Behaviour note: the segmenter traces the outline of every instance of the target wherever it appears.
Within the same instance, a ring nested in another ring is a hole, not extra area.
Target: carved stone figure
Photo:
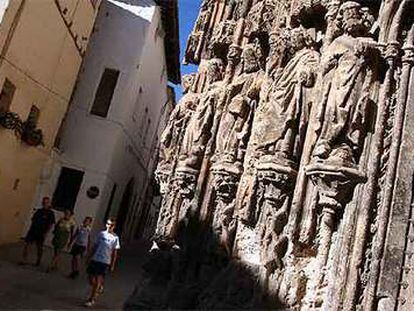
[[[220,164],[213,167],[214,178],[213,183],[215,191],[215,208],[213,214],[212,228],[214,234],[224,248],[227,254],[230,255],[232,250],[232,243],[234,238],[236,222],[233,216],[235,205],[235,201],[237,190],[238,181],[242,171],[240,166],[228,164]]]
[[[318,99],[322,101],[318,108],[322,115],[316,116],[322,120],[322,124],[311,162],[306,168],[306,172],[315,186],[312,202],[307,205],[300,241],[312,245],[316,253],[313,263],[318,271],[310,282],[308,291],[304,300],[306,307],[320,307],[323,303],[330,283],[328,269],[330,265],[329,261],[335,248],[335,235],[341,223],[346,212],[353,213],[352,209],[347,211],[346,206],[352,199],[356,185],[365,181],[365,174],[359,170],[357,166],[368,129],[370,94],[373,85],[374,73],[372,66],[378,44],[366,37],[369,29],[370,21],[367,17],[367,12],[357,2],[347,1],[340,6],[337,17],[337,24],[342,33],[325,48],[322,61],[320,81],[321,85],[321,92]],[[340,238],[347,239],[346,235]]]
[[[183,88],[184,94],[178,105],[174,109],[170,117],[166,127],[161,136],[160,143],[160,152],[159,161],[156,172],[156,176],[160,185],[161,193],[165,194],[168,189],[168,185],[170,177],[173,172],[175,162],[180,149],[180,147],[183,137],[184,131],[196,107],[199,100],[199,94],[194,93],[192,88],[193,88],[195,82],[196,76],[194,73],[183,77]]]
[[[188,39],[187,44],[184,63],[192,62],[199,63],[203,46],[206,39],[207,34],[209,30],[209,24],[211,20],[215,4],[215,1],[205,0],[202,4],[199,15],[194,28]]]
[[[172,241],[175,239],[180,226],[183,226],[187,223],[190,216],[191,208],[191,202],[194,195],[194,191],[196,182],[197,172],[189,168],[179,168],[176,172],[172,184],[171,189],[169,189],[170,196],[164,201],[160,211],[157,227],[155,234],[155,240]]]
[[[157,297],[162,293],[163,308],[202,309],[349,310],[412,310],[410,294],[414,285],[413,260],[413,187],[414,163],[412,157],[414,122],[413,87],[414,15],[411,0],[346,1],[341,0],[205,0],[187,46],[186,60],[200,66],[192,84],[184,78],[185,95],[173,113],[162,137],[157,175],[164,196],[154,240],[163,242],[163,251],[180,264],[168,264],[161,282],[149,290],[144,284],[135,294],[149,307],[158,307],[146,303],[145,292]],[[154,273],[152,281],[160,276]]]
[[[240,19],[245,17],[249,11],[252,0],[230,0],[227,9],[227,19],[239,20]]]
[[[247,139],[255,106],[259,99],[259,95],[264,73],[262,66],[262,53],[260,47],[257,42],[253,44],[246,45],[243,51],[241,60],[242,66],[242,72],[226,90],[230,95],[229,103],[226,108],[218,131],[216,147],[216,156],[220,157],[221,161],[232,163],[237,162],[242,163],[245,149],[247,144]]]
[[[282,71],[282,66],[288,55],[288,52],[290,48],[290,31],[284,28],[279,26],[272,30],[269,34],[269,54],[266,63],[266,73],[269,79],[268,80],[272,82],[278,74],[281,69]],[[267,97],[262,100],[268,100]]]
[[[236,22],[231,20],[225,20],[218,24],[215,28],[210,39],[209,50],[211,50],[212,55],[220,54],[221,51],[226,51],[227,48],[233,43],[233,39],[234,33],[236,26]]]
[[[221,243],[224,247],[227,253],[231,254],[232,242],[235,228],[233,214],[238,183],[242,170],[242,164],[253,113],[255,104],[257,102],[263,74],[261,49],[256,43],[245,45],[240,59],[242,68],[241,74],[226,88],[224,100],[226,104],[221,118],[217,134],[215,154],[212,160],[215,162],[212,168],[212,172],[214,177],[213,185],[216,198],[215,203],[216,207],[213,216],[213,228],[220,228],[215,230],[220,237]],[[233,70],[239,59],[239,52],[241,51],[237,45],[232,45],[228,55],[229,64],[231,67],[227,74],[233,74]]]
[[[278,17],[276,13],[277,1],[273,0],[263,0],[265,1],[260,1],[253,5],[248,14],[246,18],[245,36],[250,37],[256,35],[270,32],[272,28],[274,22]]]
[[[207,31],[212,13],[213,8],[214,4],[214,1],[204,1],[201,8],[200,13],[197,19],[196,23],[194,27],[194,32]]]
[[[280,72],[275,77],[268,91],[268,95],[259,107],[255,117],[251,142],[255,151],[261,154],[278,154],[280,158],[292,160],[297,136],[301,135],[303,141],[304,129],[308,120],[311,100],[310,89],[314,84],[319,60],[319,55],[315,48],[314,42],[304,28],[297,28],[290,31],[289,38],[289,44],[292,57]]]
[[[207,79],[208,91],[203,94],[198,105],[189,122],[184,136],[179,158],[180,162],[180,166],[186,166],[196,168],[201,164],[201,158],[204,152],[208,140],[211,135],[211,129],[214,116],[214,112],[218,103],[220,102],[221,88],[220,88],[224,70],[223,63],[220,59],[213,59],[209,61],[207,68]]]
[[[282,53],[290,52],[291,58],[284,67],[280,67],[282,63],[280,59],[272,70],[268,69],[266,81],[260,95],[260,103],[255,115],[248,150],[247,167],[253,167],[255,161],[263,155],[275,155],[274,159],[281,165],[293,168],[298,159],[300,149],[303,144],[304,134],[307,125],[311,100],[310,88],[314,82],[320,54],[314,50],[314,42],[303,28],[297,28],[283,34],[283,38],[279,42],[288,42],[288,49]],[[251,208],[256,180],[255,172],[251,169],[244,174],[240,188],[238,208],[240,217],[247,221],[251,218]],[[288,56],[287,54],[279,57]]]
[[[242,48],[237,44],[231,44],[228,51],[227,58],[227,63],[225,75],[225,84],[226,84],[233,79],[236,68],[238,64],[239,64],[241,60]]]
[[[361,147],[367,131],[369,114],[370,90],[372,88],[373,78],[372,58],[379,45],[368,36],[370,20],[360,4],[349,0],[340,7],[337,19],[337,24],[341,25],[342,34],[334,40],[326,49],[322,59],[322,86],[321,107],[325,107],[322,118],[322,125],[318,141],[313,153],[315,158],[338,162],[343,165],[352,166],[358,163]],[[347,160],[334,155],[336,148],[343,151],[337,154],[344,154]]]
[[[288,239],[284,231],[286,225],[288,220],[289,205],[289,196],[292,190],[293,181],[296,176],[296,172],[289,168],[277,164],[272,156],[263,156],[260,160],[257,166],[259,186],[257,192],[258,200],[256,214],[259,239],[262,245],[261,252],[262,263],[271,274],[276,269],[280,269],[283,267],[282,260],[287,251],[288,243]]]

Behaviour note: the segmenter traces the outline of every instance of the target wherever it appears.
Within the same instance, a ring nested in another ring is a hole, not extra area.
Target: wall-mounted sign
[[[90,199],[94,199],[99,196],[100,190],[99,192],[99,188],[95,186],[91,186],[87,191],[87,195]]]

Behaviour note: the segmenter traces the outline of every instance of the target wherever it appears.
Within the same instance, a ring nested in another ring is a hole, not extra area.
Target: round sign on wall
[[[99,188],[95,186],[91,186],[87,191],[87,195],[90,199],[94,199],[99,196],[100,190],[99,192]]]

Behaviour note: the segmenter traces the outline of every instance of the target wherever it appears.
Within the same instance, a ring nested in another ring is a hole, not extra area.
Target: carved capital
[[[172,181],[172,190],[178,192],[181,197],[186,198],[192,198],[194,195],[195,188],[197,180],[198,171],[188,167],[183,166],[178,168],[174,177]]]
[[[404,54],[402,58],[403,65],[404,64],[414,64],[414,46],[412,45],[405,45],[403,48]]]
[[[160,187],[160,193],[163,195],[167,194],[168,192],[169,187],[170,183],[170,178],[172,173],[171,166],[169,163],[162,163],[160,162],[155,172],[155,177]]]
[[[214,177],[213,182],[213,186],[216,192],[217,198],[225,203],[229,203],[235,199],[237,191],[238,182],[242,173],[242,165],[239,163],[233,163],[219,162],[213,166],[212,170]]]
[[[291,191],[294,181],[296,177],[297,173],[292,167],[294,164],[287,160],[282,161],[280,158],[270,155],[266,155],[261,157],[257,165],[256,166],[258,179],[259,183],[259,187],[263,189],[264,200],[277,201],[287,193]]]
[[[336,217],[342,215],[344,207],[352,198],[353,191],[356,185],[364,181],[366,177],[363,173],[354,168],[342,166],[338,166],[322,163],[310,164],[306,169],[306,173],[318,189],[319,193],[318,205],[322,210],[322,214],[329,214]]]

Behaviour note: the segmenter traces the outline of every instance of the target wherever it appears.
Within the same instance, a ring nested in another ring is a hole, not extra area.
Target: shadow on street
[[[70,272],[70,254],[65,254],[62,258],[58,272],[45,273],[52,256],[52,249],[46,246],[40,268],[32,265],[21,266],[17,264],[21,260],[22,243],[17,243],[0,247],[0,309],[30,309],[34,310],[55,309],[78,309],[82,308],[89,291],[89,287],[85,271],[86,267],[83,265],[81,275],[75,281],[66,277]],[[123,304],[133,291],[135,286],[139,284],[142,277],[141,265],[149,246],[143,242],[135,242],[122,249],[119,263],[113,275],[107,275],[104,292],[98,299],[95,309],[105,309],[118,310],[122,309]],[[31,253],[31,262],[35,261],[35,247]]]

